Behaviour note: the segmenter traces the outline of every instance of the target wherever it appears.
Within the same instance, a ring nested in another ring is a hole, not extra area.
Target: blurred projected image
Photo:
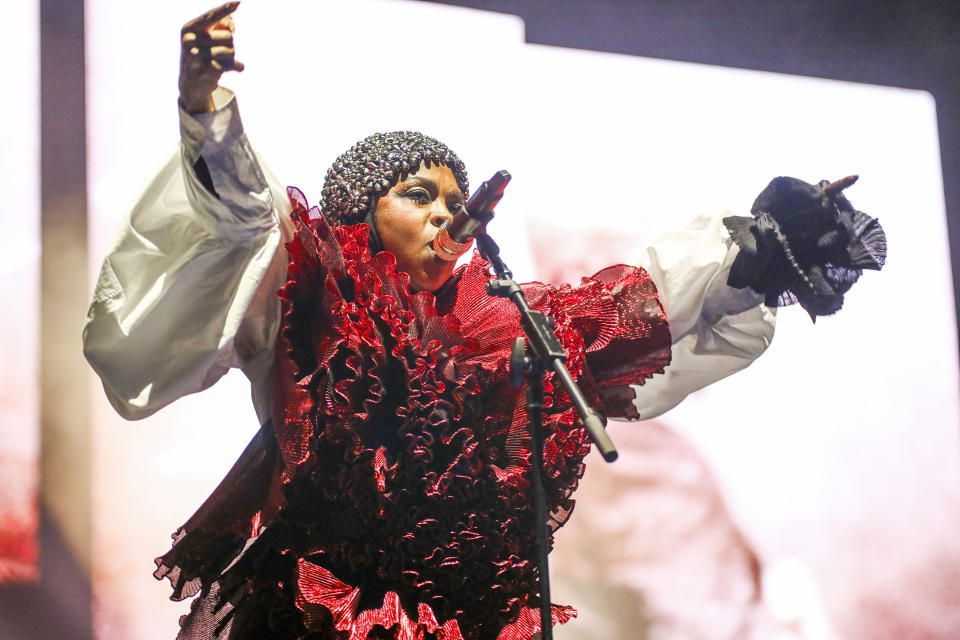
[[[171,638],[194,638],[535,638],[541,633],[541,606],[565,638],[891,638],[950,624],[950,588],[960,548],[948,534],[960,514],[943,506],[958,497],[956,360],[946,248],[929,240],[944,225],[932,104],[924,94],[526,45],[517,18],[414,2],[302,3],[294,11],[231,3],[201,13],[192,1],[149,8],[98,0],[89,3],[91,244],[103,254],[84,338],[85,352],[106,393],[95,414],[95,621],[99,638]],[[526,391],[511,385],[510,354],[522,324],[510,301],[486,294],[491,265],[471,247],[493,205],[497,216],[487,226],[532,308],[550,316],[572,377],[609,425],[621,459],[609,466],[599,459],[558,374],[548,373],[543,408],[545,521],[554,544],[552,606],[540,601]],[[909,337],[890,325],[891,291],[901,291],[921,273],[935,291],[925,334],[947,348],[917,354]],[[142,87],[142,112],[119,110],[114,96],[144,63],[113,54],[127,48],[163,52],[178,32],[181,49],[148,62],[170,81]],[[514,175],[500,202],[474,197],[483,179],[504,167]],[[937,377],[920,381],[887,374],[890,363],[908,360]],[[157,555],[155,575],[192,607],[171,607],[144,568]],[[440,52],[422,52],[411,34],[453,34]],[[893,578],[904,570],[921,576],[910,595]],[[166,152],[168,159],[143,190],[133,187]],[[903,527],[905,514],[928,525],[922,536]],[[923,435],[911,428],[922,411],[930,418]],[[485,77],[497,82],[483,91],[463,91]],[[157,33],[117,28],[146,21]],[[897,248],[886,267],[886,234]]]
[[[16,369],[9,367],[0,377],[3,381],[0,397],[0,584],[37,579],[37,516],[39,422],[37,412],[37,379],[35,375],[24,375],[24,370],[36,374],[37,340],[35,313],[29,312],[24,316],[12,318],[8,316],[0,325],[0,341],[4,353],[11,356],[10,362],[20,363]],[[39,255],[37,251],[23,252],[9,245],[4,261],[11,257],[13,262],[0,266],[0,290],[7,292],[19,291],[18,297],[37,305]],[[37,243],[32,243],[31,249],[37,249]]]
[[[37,579],[37,500],[39,469],[39,385],[38,370],[39,336],[38,328],[40,275],[38,142],[39,126],[37,110],[39,75],[35,59],[31,58],[29,62],[11,66],[3,81],[10,90],[5,102],[5,116],[0,122],[0,196],[9,215],[4,215],[5,232],[0,239],[0,290],[7,305],[0,319],[0,351],[4,358],[4,366],[0,368],[0,584]],[[0,54],[7,60],[22,59],[24,50],[37,50],[37,2],[22,2],[10,10],[6,17],[18,37],[5,39],[0,45]]]

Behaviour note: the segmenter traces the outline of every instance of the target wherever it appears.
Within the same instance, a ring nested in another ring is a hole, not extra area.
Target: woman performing
[[[155,179],[131,212],[103,265],[84,334],[85,351],[116,410],[129,419],[145,417],[178,398],[209,387],[233,366],[247,374],[262,427],[214,493],[175,535],[173,548],[157,560],[156,577],[170,579],[177,601],[199,594],[181,625],[181,639],[530,639],[540,631],[533,511],[528,505],[529,442],[523,390],[509,384],[509,351],[522,330],[511,303],[485,294],[491,266],[477,255],[462,268],[438,257],[432,244],[439,228],[468,197],[467,173],[455,153],[436,140],[416,132],[377,133],[362,140],[332,163],[316,209],[297,189],[283,190],[255,154],[243,132],[235,97],[218,85],[222,72],[244,68],[234,57],[230,3],[187,23],[182,32],[180,152]],[[763,352],[773,335],[774,307],[799,301],[812,316],[835,312],[862,269],[882,266],[884,237],[876,221],[854,209],[835,185],[819,186],[779,177],[756,200],[753,217],[703,218],[646,250],[642,266],[612,266],[573,286],[523,285],[528,304],[552,317],[571,372],[595,407],[608,418],[647,419],[669,409],[692,391],[743,368]],[[590,442],[562,388],[546,378],[544,470],[551,533],[567,521]],[[576,614],[573,608],[553,605],[553,621],[561,624]]]

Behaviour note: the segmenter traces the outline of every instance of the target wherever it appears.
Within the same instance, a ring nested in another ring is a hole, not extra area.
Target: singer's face
[[[412,287],[417,290],[435,291],[450,277],[456,262],[440,260],[433,251],[432,242],[440,226],[452,218],[452,210],[464,201],[464,197],[451,170],[447,167],[434,165],[428,169],[421,163],[419,170],[394,186],[378,200],[375,213],[377,225],[384,248],[396,256],[398,270],[410,274]]]

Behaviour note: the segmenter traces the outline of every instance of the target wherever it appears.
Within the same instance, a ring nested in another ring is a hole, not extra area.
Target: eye
[[[403,193],[403,197],[408,198],[419,204],[426,204],[431,203],[432,199],[428,191],[422,188],[413,188]]]

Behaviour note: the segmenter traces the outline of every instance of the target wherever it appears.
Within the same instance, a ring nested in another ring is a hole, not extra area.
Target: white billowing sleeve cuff
[[[229,92],[217,91],[218,111],[197,117],[181,112],[182,146],[150,184],[125,219],[104,260],[84,329],[84,353],[102,380],[108,397],[118,413],[131,420],[145,417],[181,396],[208,388],[231,367],[239,367],[259,378],[265,375],[279,321],[279,302],[274,294],[282,283],[286,263],[282,245],[289,228],[289,205],[283,189],[262,166],[243,133],[235,101]],[[207,165],[217,194],[210,193],[197,178],[193,166],[202,155]]]
[[[213,94],[216,111],[192,115],[180,108],[181,158],[186,179],[187,195],[202,219],[216,222],[216,234],[237,238],[254,236],[275,227],[276,222],[275,209],[277,203],[286,203],[286,195],[275,198],[276,185],[272,189],[261,163],[245,134],[236,99],[232,91],[219,87]],[[201,156],[209,172],[215,194],[211,193],[197,178],[195,167]]]
[[[646,249],[637,263],[647,270],[656,285],[665,310],[672,339],[672,361],[663,374],[654,377],[635,389],[635,404],[642,420],[657,416],[674,407],[689,394],[746,367],[764,352],[772,340],[775,326],[775,310],[764,305],[762,296],[749,289],[733,289],[726,284],[730,268],[739,250],[721,221],[733,213],[699,216],[686,228],[668,233]]]

